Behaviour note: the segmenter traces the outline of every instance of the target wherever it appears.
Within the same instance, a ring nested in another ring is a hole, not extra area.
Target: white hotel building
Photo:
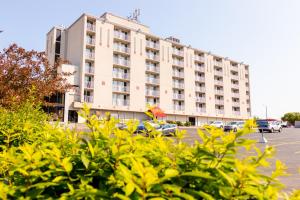
[[[66,93],[64,99],[64,120],[83,122],[82,119],[77,117],[77,111],[81,109],[84,103],[89,104],[92,111],[100,115],[109,112],[114,116],[122,120],[132,118],[141,119],[145,118],[144,112],[148,103],[158,105],[167,115],[166,120],[189,121],[197,125],[215,120],[230,121],[240,119],[248,119],[251,115],[249,73],[248,65],[182,44],[179,40],[172,37],[164,39],[150,33],[150,28],[137,22],[106,13],[99,17],[84,14],[80,17],[68,28],[54,27],[47,33],[47,41],[46,54],[52,63],[59,57],[68,61],[72,65],[63,65],[63,71],[77,72],[67,79],[77,88]]]

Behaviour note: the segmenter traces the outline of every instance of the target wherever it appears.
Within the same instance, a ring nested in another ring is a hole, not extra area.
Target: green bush
[[[188,127],[192,125],[192,123],[188,121],[186,122],[185,122],[184,126],[187,126]]]
[[[177,126],[183,126],[184,124],[184,123],[180,121],[176,121]]]
[[[117,121],[113,118],[100,120],[95,116],[89,117],[89,111],[86,107],[81,115],[87,119],[90,131],[83,133],[61,128],[35,118],[45,115],[37,109],[28,114],[24,110],[33,108],[27,105],[11,114],[12,115],[27,114],[32,117],[23,118],[24,121],[15,124],[22,125],[17,128],[13,126],[11,121],[5,121],[1,130],[2,138],[6,138],[3,133],[18,134],[14,139],[14,145],[6,145],[8,141],[1,140],[5,147],[0,153],[0,198],[5,199],[152,199],[279,199],[282,186],[277,178],[284,173],[285,166],[279,161],[276,162],[276,170],[269,176],[263,175],[262,170],[269,165],[267,159],[273,155],[273,147],[267,147],[263,153],[255,146],[255,141],[247,140],[244,136],[250,133],[251,122],[247,122],[245,130],[234,133],[227,133],[213,128],[209,131],[198,130],[199,139],[192,146],[183,142],[184,132],[178,132],[175,138],[162,137],[161,133],[153,130],[148,137],[132,134],[138,124],[133,121],[128,122],[126,130],[120,130],[116,128]],[[239,149],[243,149],[244,153],[237,155]],[[6,115],[6,111],[2,109],[0,115]]]

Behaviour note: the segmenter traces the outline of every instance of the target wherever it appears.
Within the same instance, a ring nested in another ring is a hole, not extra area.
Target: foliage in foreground
[[[273,148],[267,147],[263,153],[254,146],[254,141],[244,139],[243,136],[250,133],[251,122],[248,122],[245,129],[236,133],[225,133],[220,130],[212,129],[198,132],[200,141],[191,146],[182,141],[184,133],[178,132],[176,138],[165,138],[153,130],[149,137],[132,134],[137,125],[134,121],[128,123],[128,130],[120,130],[116,128],[117,121],[113,119],[99,121],[96,116],[89,117],[89,110],[85,108],[82,115],[88,119],[88,126],[91,132],[81,133],[47,124],[45,115],[27,103],[23,108],[13,111],[0,110],[0,116],[8,119],[1,124],[0,181],[0,199],[15,199],[19,198],[36,199],[143,199],[275,199],[279,197],[282,186],[276,178],[284,173],[285,166],[279,161],[276,162],[276,170],[269,176],[264,176],[258,168],[268,167],[269,163],[265,160],[273,155]],[[13,141],[6,138],[9,131],[11,137],[15,134]],[[245,153],[237,155],[237,149],[244,151]],[[298,199],[296,192],[293,198]],[[249,151],[256,152],[248,155]],[[11,120],[15,120],[13,127]]]

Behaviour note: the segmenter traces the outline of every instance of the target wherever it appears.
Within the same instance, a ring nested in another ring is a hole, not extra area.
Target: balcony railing
[[[204,58],[205,57],[196,55],[195,57],[195,61],[202,62],[204,62]]]
[[[239,84],[231,84],[231,87],[235,89],[239,89]]]
[[[203,92],[204,94],[205,90],[205,87],[196,86],[195,89],[196,92]]]
[[[220,61],[214,61],[214,65],[218,67],[222,67],[222,62]]]
[[[183,67],[184,66],[184,62],[180,60],[174,59],[173,60],[173,65]]]
[[[218,76],[223,76],[223,72],[221,71],[216,70],[215,69],[214,74]]]
[[[129,73],[118,72],[114,72],[113,74],[113,78],[124,79],[128,80],[130,78]]]
[[[147,96],[151,96],[158,97],[159,95],[159,91],[157,90],[146,90],[146,94]]]
[[[129,106],[129,100],[119,99],[113,99],[113,105],[120,106]]]
[[[160,71],[159,67],[151,65],[146,65],[146,70],[148,71],[155,72],[159,73],[159,69]]]
[[[86,38],[86,44],[91,45],[95,45],[95,39],[93,38]]]
[[[173,88],[185,89],[184,88],[184,84],[183,83],[173,82]]]
[[[184,94],[180,94],[174,93],[173,96],[174,99],[183,100],[184,100]]]
[[[122,86],[114,85],[113,88],[113,92],[124,92],[128,93],[129,91],[129,87],[127,86]]]
[[[196,102],[201,103],[205,103],[206,102],[206,98],[204,97],[196,97]]]
[[[240,96],[240,94],[238,93],[232,93],[232,97],[239,98]]]
[[[93,101],[93,96],[90,96],[84,95],[84,102],[92,103]]]
[[[215,102],[215,104],[220,105],[224,105],[224,100],[222,100],[216,99]]]
[[[179,50],[175,48],[173,50],[173,54],[179,56],[183,57],[184,53],[182,50]]]
[[[94,82],[92,81],[86,81],[84,85],[86,87],[84,88],[93,89],[94,87]]]
[[[156,55],[150,53],[147,53],[146,56],[147,58],[155,61],[159,61],[159,57],[160,56]]]
[[[233,113],[233,115],[239,116],[241,114],[240,111],[232,111]]]
[[[215,85],[223,86],[223,81],[219,80],[214,80]]]
[[[147,41],[146,43],[146,47],[148,47],[154,49],[159,49],[159,45],[160,44],[149,41]]]
[[[114,51],[122,52],[123,53],[130,54],[130,48],[126,47],[122,45],[114,45]]]
[[[87,24],[87,30],[90,31],[95,32],[96,29],[94,24],[88,23]]]
[[[224,114],[224,110],[222,109],[216,109],[216,114]]]
[[[202,107],[196,107],[196,111],[200,113],[205,113],[206,112],[206,108]]]
[[[237,107],[241,106],[240,105],[240,102],[232,102],[232,106]]]
[[[155,84],[159,84],[159,79],[150,77],[146,77],[146,82],[148,83]]]
[[[215,90],[215,94],[222,95],[224,94],[224,90]]]
[[[195,77],[195,81],[200,82],[205,82],[205,77],[197,76]]]
[[[184,78],[184,73],[183,72],[173,71],[173,76],[175,77]]]
[[[85,54],[87,59],[94,59],[95,57],[95,56],[94,52],[86,52],[86,54]]]
[[[238,74],[231,74],[231,78],[235,80],[239,80],[239,78]]]
[[[180,111],[184,111],[184,106],[182,105],[173,105],[173,110]]]
[[[90,74],[94,74],[94,67],[89,66],[85,66],[85,73]]]
[[[118,65],[125,66],[129,67],[130,63],[130,61],[128,60],[118,58],[114,58],[113,61],[114,64]]]
[[[159,102],[150,101],[146,101],[146,107],[148,105],[153,106],[154,105],[159,106]]]
[[[204,66],[202,66],[196,65],[195,68],[196,71],[201,72],[205,72],[205,70]]]
[[[130,39],[129,35],[123,33],[118,31],[115,31],[114,33],[114,37],[121,40],[127,41],[131,40]]]

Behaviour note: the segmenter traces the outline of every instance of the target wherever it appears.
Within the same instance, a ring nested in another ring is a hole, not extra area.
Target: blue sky
[[[107,11],[126,17],[136,8],[141,8],[141,22],[149,26],[154,34],[164,37],[172,35],[180,39],[183,44],[190,44],[194,47],[250,64],[252,108],[254,115],[263,117],[265,113],[264,105],[268,105],[268,113],[270,117],[279,118],[286,112],[293,111],[300,111],[300,7],[300,0],[250,0],[246,1],[236,0],[212,0],[208,1],[198,0],[180,0],[164,1],[153,0],[149,1],[141,0],[67,0],[63,1],[59,0],[44,1],[38,0],[10,0],[1,2],[0,11],[0,30],[5,30],[0,35],[0,50],[14,42],[28,49],[45,50],[45,35],[53,25],[63,25],[68,26],[84,12],[98,16]]]

